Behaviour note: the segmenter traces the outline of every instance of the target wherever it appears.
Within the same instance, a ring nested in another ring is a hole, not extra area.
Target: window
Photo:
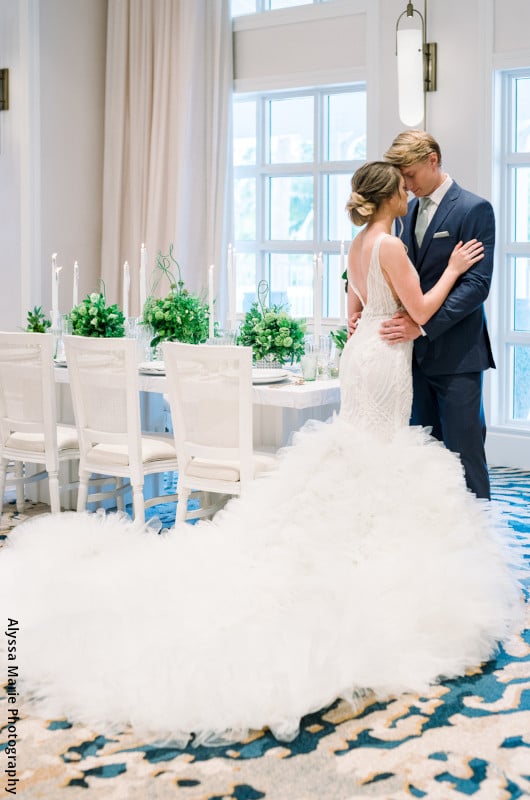
[[[324,88],[269,94],[235,96],[233,113],[234,213],[234,236],[237,255],[236,294],[236,312],[245,313],[256,298],[258,282],[265,279],[269,286],[269,304],[285,304],[293,316],[313,318],[314,258],[322,252],[323,272],[322,317],[337,319],[344,314],[344,299],[341,295],[341,242],[346,252],[355,233],[344,209],[350,190],[351,175],[366,158],[366,90],[364,84],[336,88]]]
[[[305,5],[320,2],[326,2],[329,0],[231,0],[231,12],[233,17],[247,14],[256,13],[283,8]]]
[[[500,303],[499,326],[501,353],[498,369],[499,375],[498,422],[502,424],[530,428],[530,70],[517,70],[502,74],[502,100],[504,110],[504,127],[501,137],[501,207],[506,210],[504,223],[498,244],[499,264],[499,293]]]

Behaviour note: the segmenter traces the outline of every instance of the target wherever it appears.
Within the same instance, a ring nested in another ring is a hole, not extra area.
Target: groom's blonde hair
[[[411,129],[398,134],[394,140],[391,146],[384,155],[384,160],[399,168],[406,168],[424,160],[432,153],[436,153],[438,160],[438,166],[441,166],[441,152],[439,144],[430,134],[425,131],[417,129]]]

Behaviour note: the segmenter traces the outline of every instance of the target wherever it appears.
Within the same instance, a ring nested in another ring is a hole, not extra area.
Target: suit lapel
[[[443,229],[444,222],[454,207],[454,204],[461,192],[460,188],[454,181],[444,196],[431,221],[425,233],[421,248],[417,252],[415,263],[418,272],[421,272],[421,267],[426,254],[433,239],[433,235],[438,231]],[[412,230],[411,237],[415,241],[415,236]],[[415,219],[417,215],[417,210],[414,218]]]

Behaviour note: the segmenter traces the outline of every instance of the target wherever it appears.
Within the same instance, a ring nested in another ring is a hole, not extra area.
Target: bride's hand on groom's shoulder
[[[472,239],[465,243],[461,241],[454,248],[451,255],[448,266],[455,271],[457,275],[461,275],[468,271],[472,266],[484,257],[484,244],[476,239]]]
[[[391,319],[386,320],[382,323],[379,331],[381,338],[389,344],[393,344],[402,343],[406,341],[412,341],[422,335],[421,329],[406,312],[396,312]]]

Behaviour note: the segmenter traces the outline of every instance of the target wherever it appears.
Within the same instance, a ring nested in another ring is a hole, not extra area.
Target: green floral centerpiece
[[[89,294],[82,302],[73,308],[70,314],[70,318],[72,325],[72,331],[73,335],[107,338],[116,338],[124,336],[124,316],[117,304],[107,305],[104,291]]]
[[[35,306],[32,311],[28,311],[25,332],[42,333],[46,333],[47,329],[51,327],[51,322],[45,315],[41,307]]]
[[[335,344],[338,351],[342,352],[347,341],[348,335],[348,330],[346,326],[343,326],[334,331],[330,331],[330,335],[332,339]]]
[[[268,293],[268,284],[262,280],[258,286],[258,300],[254,302],[246,315],[240,328],[237,342],[241,345],[252,347],[255,361],[276,361],[280,364],[297,362],[304,353],[305,321],[295,319],[289,316],[286,310],[282,306],[274,305],[268,308],[265,303]]]
[[[160,251],[157,258],[158,273],[152,292],[153,294],[163,276],[169,280],[170,292],[164,298],[157,298],[151,295],[144,304],[142,323],[153,328],[154,336],[150,346],[155,347],[163,341],[177,341],[194,344],[204,343],[208,338],[209,332],[209,306],[199,296],[191,294],[184,287],[179,264],[173,257],[173,245],[170,245],[169,254],[165,257]],[[178,280],[176,280],[171,265],[175,265],[178,272]]]

